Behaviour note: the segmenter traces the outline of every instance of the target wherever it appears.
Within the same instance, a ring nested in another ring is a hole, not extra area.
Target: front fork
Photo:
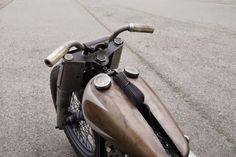
[[[70,104],[71,92],[66,91],[62,89],[59,88],[61,87],[57,87],[57,98],[56,102],[57,108],[57,124],[56,128],[61,129],[63,129],[63,127],[66,123],[66,120],[67,110]]]
[[[57,124],[56,128],[60,129],[64,129],[63,128],[66,123],[66,119],[68,115],[68,112],[67,112],[70,105],[71,97],[73,91],[79,91],[79,90],[81,87],[83,77],[84,65],[85,64],[82,64],[74,62],[68,62],[64,61],[60,66],[59,73],[57,83],[57,94],[56,98],[57,116]]]

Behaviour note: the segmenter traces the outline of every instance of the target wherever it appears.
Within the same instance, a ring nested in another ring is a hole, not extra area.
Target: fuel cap
[[[104,73],[100,73],[102,74],[99,74],[95,77],[94,82],[96,89],[101,90],[108,89],[111,85],[111,78],[106,74]]]
[[[127,77],[134,78],[138,78],[139,74],[139,72],[136,68],[128,66],[126,68],[125,66],[124,72]]]

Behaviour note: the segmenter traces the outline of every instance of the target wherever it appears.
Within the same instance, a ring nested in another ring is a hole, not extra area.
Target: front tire
[[[79,157],[106,157],[105,144],[104,139],[92,130],[85,120],[82,120],[75,124],[65,125],[64,130],[65,133],[69,141],[76,153]],[[60,66],[58,65],[52,69],[50,77],[50,86],[52,98],[54,105],[56,111],[57,109],[56,103],[57,89],[57,83]],[[75,112],[79,110],[81,110],[81,105],[80,103],[82,99],[82,94],[83,94],[82,90],[79,92],[73,92],[71,98],[71,103],[69,109],[70,111],[75,110],[72,112]],[[76,101],[78,101],[77,107],[75,104],[71,104]],[[94,143],[90,142],[94,140]]]

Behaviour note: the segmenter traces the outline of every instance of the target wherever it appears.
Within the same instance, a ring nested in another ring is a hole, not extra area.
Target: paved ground
[[[236,51],[236,22],[233,17],[235,13],[235,2],[231,0],[223,1],[211,0],[207,1],[199,0],[186,1],[182,0],[174,1],[153,0],[145,1],[141,0],[125,2],[124,0],[101,1],[89,0],[49,0],[45,1],[39,0],[17,0],[7,5],[7,0],[0,0],[0,55],[1,59],[0,68],[0,102],[1,106],[0,115],[0,156],[9,157],[38,156],[69,156],[76,156],[62,132],[54,129],[55,123],[55,114],[50,97],[49,84],[49,70],[43,63],[43,58],[49,54],[52,50],[65,41],[72,39],[77,39],[81,41],[88,41],[107,34],[120,25],[131,22],[146,22],[155,25],[156,32],[152,35],[126,33],[122,35],[128,43],[123,54],[121,66],[128,64],[138,67],[142,74],[160,96],[186,134],[190,136],[192,149],[198,156],[207,157],[220,157],[224,156],[233,157],[236,153],[236,117],[235,113],[236,109]]]
[[[5,7],[14,0],[0,0],[0,9],[4,8]]]

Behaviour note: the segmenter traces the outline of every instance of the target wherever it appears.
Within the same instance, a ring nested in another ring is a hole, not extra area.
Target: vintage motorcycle
[[[120,33],[125,31],[136,32],[153,33],[154,29],[148,25],[140,24],[129,24],[118,29],[111,35],[97,40],[82,44],[76,41],[71,41],[67,42],[58,48],[47,57],[44,61],[46,65],[50,67],[54,66],[51,72],[50,83],[52,98],[57,114],[57,124],[56,128],[64,130],[65,133],[75,151],[79,157],[113,157],[117,156],[128,157],[188,157],[190,153],[188,138],[183,134],[170,114],[159,98],[143,79],[139,75],[139,71],[133,67],[126,67],[120,70],[118,66],[124,43],[122,39],[117,37]],[[60,59],[61,62],[55,65]]]

